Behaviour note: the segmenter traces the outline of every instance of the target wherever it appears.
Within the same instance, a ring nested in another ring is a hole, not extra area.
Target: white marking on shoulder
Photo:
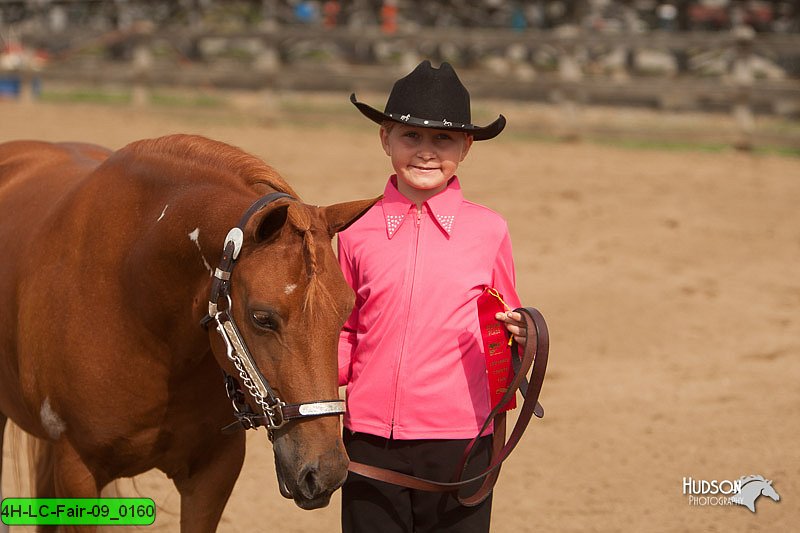
[[[49,397],[46,397],[40,409],[40,417],[43,428],[52,439],[57,440],[66,429],[66,424],[61,418],[53,409],[50,403]]]
[[[201,257],[203,261],[204,266],[209,272],[213,274],[213,270],[210,265],[206,259],[203,255],[201,247],[199,241],[199,228],[195,228],[193,231],[188,234],[189,238],[194,242],[198,249],[201,253]]]
[[[159,217],[158,216],[157,222],[161,221],[163,218],[169,205],[168,203],[163,209]]]
[[[295,284],[288,284],[290,285],[286,285],[284,289],[284,294],[289,295],[293,293],[297,287],[297,285]]]

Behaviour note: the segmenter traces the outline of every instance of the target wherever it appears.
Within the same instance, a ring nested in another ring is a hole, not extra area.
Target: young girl
[[[519,307],[507,224],[497,213],[463,198],[456,171],[475,141],[491,139],[500,133],[506,124],[503,115],[486,127],[471,125],[469,95],[449,63],[437,69],[425,60],[410,74],[395,83],[383,113],[351,97],[351,101],[367,117],[380,125],[380,141],[395,171],[386,184],[383,198],[339,237],[339,260],[345,276],[356,295],[355,307],[342,331],[339,349],[339,381],[347,387],[344,441],[351,460],[434,480],[450,481],[467,443],[478,433],[491,408],[476,302],[487,287],[495,288],[511,308]],[[342,493],[342,527],[344,532],[485,532],[490,529],[491,497],[476,507],[462,507],[452,495],[411,490],[350,473]],[[482,471],[489,463],[491,438],[488,432],[477,443],[478,451],[466,473],[465,479]],[[521,315],[509,311],[495,316],[524,345],[526,334]]]

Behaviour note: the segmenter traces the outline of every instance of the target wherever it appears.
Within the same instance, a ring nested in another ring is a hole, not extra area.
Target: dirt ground
[[[533,423],[503,470],[496,490],[493,524],[494,532],[653,531],[791,531],[800,523],[800,217],[800,158],[721,151],[635,149],[591,143],[560,143],[526,137],[513,110],[496,109],[509,117],[509,130],[496,140],[476,144],[459,172],[467,197],[501,212],[509,221],[515,252],[519,290],[523,303],[538,307],[548,319],[551,335],[551,361],[541,400],[548,416]],[[0,102],[0,139],[84,140],[117,149],[132,140],[177,132],[199,133],[243,147],[276,167],[308,203],[324,204],[380,194],[390,167],[378,144],[377,129],[365,120],[316,123],[307,112],[299,122],[289,113],[262,117],[259,113],[97,105]],[[249,435],[247,461],[218,530],[225,532],[269,531],[314,533],[338,531],[338,493],[327,509],[304,512],[278,494],[270,446],[263,431]],[[682,480],[734,480],[753,473],[771,480],[782,501],[759,498],[755,514],[741,506],[691,505]],[[141,531],[177,531],[179,501],[167,480],[157,472],[137,477],[134,491],[157,500],[161,506],[156,524]],[[20,495],[7,462],[2,483],[5,496]],[[135,495],[131,481],[119,484],[122,495]]]

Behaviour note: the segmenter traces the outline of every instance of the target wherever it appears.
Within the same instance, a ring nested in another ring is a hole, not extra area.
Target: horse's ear
[[[373,205],[383,197],[381,196],[374,198],[354,201],[336,204],[321,208],[327,222],[329,234],[332,238],[334,234],[347,228],[373,206]]]
[[[289,203],[280,203],[282,204],[269,205],[255,214],[247,224],[248,228],[252,228],[252,233],[253,239],[257,242],[262,242],[270,240],[279,234],[287,220]]]

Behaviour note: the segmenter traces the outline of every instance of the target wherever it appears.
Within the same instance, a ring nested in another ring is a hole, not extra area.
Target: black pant
[[[434,532],[485,533],[489,531],[491,514],[491,495],[476,507],[462,507],[452,493],[435,493],[409,489],[370,479],[350,472],[342,491],[342,533],[411,533]],[[361,433],[354,434],[344,429],[344,442],[351,460],[389,469],[435,481],[451,482],[469,440],[394,440]],[[489,463],[491,455],[491,436],[480,438],[463,478],[467,479],[482,472]],[[462,490],[462,495],[472,494],[480,487],[480,481]]]

